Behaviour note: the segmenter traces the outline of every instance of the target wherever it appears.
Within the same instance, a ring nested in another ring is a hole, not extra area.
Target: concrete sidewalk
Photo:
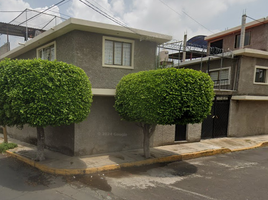
[[[73,157],[64,155],[53,151],[45,150],[46,161],[36,162],[33,160],[36,152],[36,146],[32,145],[10,138],[9,141],[18,144],[17,148],[7,151],[7,154],[43,171],[49,173],[63,175],[89,174],[103,171],[114,170],[126,167],[131,167],[135,166],[148,165],[156,163],[170,162],[190,159],[200,157],[233,152],[266,146],[268,146],[268,135],[261,135],[259,136],[255,136],[239,138],[224,138],[201,140],[201,142],[191,143],[183,143],[151,148],[151,152],[152,158],[146,160],[143,156],[143,150],[141,149],[125,151],[87,156],[75,156]],[[0,134],[0,143],[3,143],[3,135]]]

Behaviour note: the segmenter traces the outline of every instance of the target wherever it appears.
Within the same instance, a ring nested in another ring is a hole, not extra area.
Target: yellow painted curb
[[[220,154],[230,153],[231,151],[230,149],[226,148],[222,148],[220,149],[208,150],[192,153],[186,154],[182,154],[182,160],[186,160],[202,157],[215,155]]]
[[[232,152],[245,150],[252,149],[260,147],[268,146],[268,142],[264,142],[259,144],[252,147],[239,149],[231,150],[227,148],[216,149],[210,150],[206,150],[193,153],[187,153],[178,155],[174,155],[160,158],[155,158],[138,161],[129,163],[116,164],[103,166],[99,167],[95,167],[82,169],[63,169],[53,168],[32,160],[10,151],[6,151],[7,154],[25,163],[29,164],[29,165],[47,173],[61,175],[72,175],[91,174],[99,172],[109,171],[116,170],[123,168],[132,167],[136,167],[144,165],[149,165],[159,163],[165,163],[177,161],[187,160],[201,157],[210,156],[218,154],[223,154]]]
[[[184,154],[180,155],[175,155],[159,158],[147,159],[145,160],[128,163],[116,164],[112,165],[108,165],[100,167],[87,168],[83,169],[59,169],[50,167],[17,154],[10,151],[6,151],[10,156],[14,157],[23,162],[29,164],[29,165],[47,173],[61,175],[72,175],[87,174],[91,174],[99,172],[109,171],[130,167],[136,167],[144,165],[149,165],[159,163],[165,163],[184,160],[200,157],[205,156],[215,155],[215,154],[231,152],[230,151],[229,149],[217,149],[215,150],[210,150],[193,153]]]
[[[254,146],[248,147],[237,149],[232,150],[232,152],[241,151],[253,149],[257,148],[264,147],[268,146],[268,142],[263,142]]]

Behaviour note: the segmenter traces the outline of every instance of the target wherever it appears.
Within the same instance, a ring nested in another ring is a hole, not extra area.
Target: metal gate
[[[228,123],[229,116],[229,112],[230,100],[231,96],[215,96],[211,112],[211,115],[210,115],[203,121],[202,126],[201,138],[204,139],[208,138],[227,137]]]

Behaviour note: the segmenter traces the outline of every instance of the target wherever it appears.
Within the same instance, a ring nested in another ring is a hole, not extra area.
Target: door
[[[181,141],[186,140],[186,125],[176,125],[175,128],[175,141]]]
[[[211,111],[211,115],[210,115],[203,121],[202,126],[202,130],[201,137],[202,139],[211,138],[223,137],[227,137],[228,126],[229,112],[230,100],[231,96],[215,96],[213,104]]]

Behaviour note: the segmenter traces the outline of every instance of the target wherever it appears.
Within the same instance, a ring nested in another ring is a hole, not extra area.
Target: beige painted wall
[[[267,51],[268,49],[267,45],[268,39],[268,26],[267,24],[263,24],[263,25],[247,29],[248,30],[245,30],[250,32],[250,45],[244,46],[247,48],[251,48],[256,49],[263,50]],[[240,34],[240,31],[238,31],[226,36],[224,36],[215,40],[209,41],[209,44],[208,44],[210,47],[210,43],[216,41],[223,39],[223,49],[227,50],[227,49],[231,50],[235,50],[239,48],[235,48],[235,36],[238,34]]]
[[[96,96],[93,98],[93,102],[91,112],[86,120],[78,124],[75,124],[75,155],[81,155],[101,153],[119,151],[133,149],[142,148],[143,136],[142,129],[136,125],[136,123],[126,121],[122,120],[113,107],[115,101],[114,97],[106,97]],[[156,146],[174,143],[175,130],[174,126],[161,126],[157,127],[154,135],[151,139],[151,146]]]
[[[242,136],[248,136],[264,134],[268,134],[268,111],[267,113],[268,107],[268,102],[266,101],[237,101],[231,100],[230,108],[229,121],[228,132],[228,136],[232,137],[233,136],[241,137]]]

